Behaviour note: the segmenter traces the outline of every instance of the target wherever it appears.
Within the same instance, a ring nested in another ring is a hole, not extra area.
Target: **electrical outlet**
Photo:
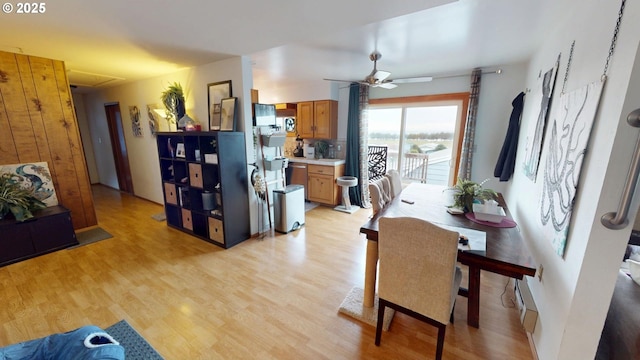
[[[544,265],[540,264],[536,272],[536,277],[537,277],[539,281],[542,281],[543,266]]]

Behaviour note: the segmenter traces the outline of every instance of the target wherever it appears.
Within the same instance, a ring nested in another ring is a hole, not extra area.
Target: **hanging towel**
[[[520,120],[523,108],[525,94],[521,91],[512,102],[513,109],[511,114],[508,128],[505,139],[494,170],[494,176],[499,178],[500,181],[508,181],[513,173],[514,172],[519,133]]]

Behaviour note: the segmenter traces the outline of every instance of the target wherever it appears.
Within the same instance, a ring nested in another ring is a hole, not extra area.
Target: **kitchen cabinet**
[[[338,126],[337,112],[338,102],[334,100],[322,100],[318,101],[298,102],[297,107],[296,118],[298,133],[302,138],[310,139],[314,138],[319,139],[333,139],[337,138],[337,124]]]
[[[248,181],[244,133],[240,132],[213,131],[209,132],[186,132],[180,133],[162,132],[157,134],[157,143],[164,194],[166,219],[169,226],[224,248],[228,248],[249,238],[250,234],[248,191],[247,185]]]
[[[323,165],[309,164],[307,168],[308,178],[308,187],[307,196],[308,200],[328,205],[334,206],[340,204],[340,189],[336,182],[336,179],[344,174],[344,164],[334,166],[332,165]]]

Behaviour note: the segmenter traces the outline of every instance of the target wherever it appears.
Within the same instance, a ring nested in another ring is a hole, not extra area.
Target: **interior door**
[[[133,194],[134,192],[128,157],[124,134],[120,109],[118,104],[110,104],[105,106],[106,113],[110,137],[118,181],[120,191]]]

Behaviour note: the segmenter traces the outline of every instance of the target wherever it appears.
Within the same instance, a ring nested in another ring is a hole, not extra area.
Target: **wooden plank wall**
[[[72,221],[75,229],[97,225],[97,221],[86,163],[64,64],[60,61],[0,51],[0,164],[13,164],[46,161],[50,169],[59,203],[71,210]]]

